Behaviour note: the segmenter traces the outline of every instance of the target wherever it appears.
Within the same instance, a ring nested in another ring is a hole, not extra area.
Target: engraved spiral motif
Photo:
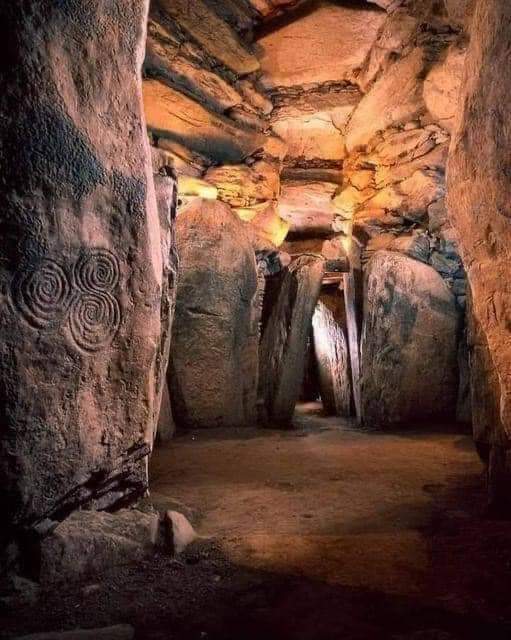
[[[18,309],[25,319],[33,326],[37,328],[43,328],[58,320],[66,311],[70,303],[71,287],[69,279],[63,267],[52,259],[43,259],[36,268],[22,272],[15,281],[13,289],[13,299]]]
[[[113,339],[120,325],[121,319],[121,314],[118,301],[110,294],[106,292],[91,292],[82,294],[76,298],[71,307],[69,318],[69,325],[73,339],[80,348],[88,352],[99,351],[108,345]]]
[[[74,269],[74,274],[77,285],[82,291],[91,292],[110,292],[117,286],[120,278],[120,272],[118,259],[114,254],[107,250],[103,249],[93,249],[84,253],[78,261]]]

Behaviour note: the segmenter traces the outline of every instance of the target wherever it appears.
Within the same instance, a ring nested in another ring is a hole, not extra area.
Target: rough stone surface
[[[460,247],[473,298],[473,313],[482,333],[495,374],[492,379],[498,401],[500,421],[494,425],[497,430],[500,423],[507,434],[511,434],[511,327],[509,319],[511,312],[511,263],[510,259],[511,233],[511,182],[509,174],[509,151],[511,143],[509,96],[511,89],[511,76],[509,72],[509,49],[511,45],[511,5],[505,0],[496,0],[490,3],[479,0],[476,4],[462,88],[461,107],[452,143],[448,167],[448,206],[450,218],[458,233]]]
[[[91,629],[75,629],[70,631],[58,632],[45,632],[32,634],[16,638],[16,640],[133,640],[135,637],[135,629],[130,625],[115,625],[113,626]]]
[[[348,345],[345,332],[346,324],[340,311],[342,303],[341,297],[339,293],[334,296],[328,296],[322,294],[314,312],[312,323],[313,327],[314,353],[316,357],[320,394],[324,409],[331,415],[349,416],[351,412],[351,386]]]
[[[459,96],[462,82],[466,50],[453,45],[446,53],[445,58],[434,66],[425,78],[424,85],[424,100],[429,112],[440,125],[451,133],[455,123],[455,117],[459,107]]]
[[[160,228],[162,259],[162,274],[161,326],[162,324],[160,355],[158,362],[158,375],[155,381],[155,389],[157,396],[157,403],[154,422],[155,428],[154,439],[161,426],[169,436],[173,425],[166,376],[169,359],[172,321],[174,316],[178,267],[178,260],[175,235],[175,222],[177,206],[177,192],[176,175],[167,167],[159,174],[154,179],[156,197],[160,222]],[[162,412],[162,406],[165,399],[165,406]],[[163,175],[169,171],[172,175]],[[167,419],[162,420],[165,414]]]
[[[191,55],[187,56],[181,42],[173,37],[162,22],[153,19],[149,22],[144,71],[146,75],[160,78],[178,91],[182,91],[197,99],[210,108],[221,113],[240,104],[242,99],[239,93],[223,78],[217,73],[200,65]]]
[[[175,434],[176,427],[172,412],[170,397],[170,393],[168,383],[163,386],[162,398],[160,406],[157,429],[157,438],[160,443],[165,443],[171,441]]]
[[[176,312],[173,327],[170,373],[171,397],[174,417],[178,426],[186,428],[209,427],[238,427],[253,422],[255,418],[256,391],[255,386],[257,358],[247,358],[247,353],[253,353],[253,343],[258,341],[257,300],[257,274],[254,250],[242,223],[225,203],[197,199],[181,211],[177,220],[177,244],[180,257],[180,273],[177,290]]]
[[[260,367],[259,396],[263,404],[262,422],[268,421],[273,425],[287,426],[291,422],[295,406],[299,396],[305,369],[305,362],[312,317],[320,291],[324,270],[324,261],[318,257],[304,256],[297,259],[273,281],[266,300],[270,303],[270,311],[267,317],[263,319],[263,328],[260,351]]]
[[[161,316],[162,264],[159,222],[142,111],[140,69],[143,58],[148,2],[92,0],[88,3],[14,0],[0,7],[0,34],[5,46],[1,64],[0,128],[1,147],[0,230],[3,241],[0,250],[0,410],[0,506],[3,522],[1,538],[13,529],[35,525],[47,518],[59,519],[82,503],[95,499],[99,507],[114,507],[143,493],[147,488],[146,458],[151,448],[157,407],[162,340]]]
[[[370,48],[379,28],[385,19],[385,14],[367,7],[345,7],[327,0],[311,2],[299,18],[289,22],[278,29],[271,30],[257,41],[261,51],[261,63],[263,74],[263,82],[266,87],[273,87],[299,85],[346,79],[354,69],[361,65]]]
[[[182,514],[176,511],[168,510],[165,515],[166,526],[168,527],[169,532],[169,536],[172,541],[173,550],[175,554],[180,554],[191,544],[195,541],[200,538],[187,518]]]
[[[399,254],[381,251],[375,254],[366,267],[365,276],[366,293],[361,351],[362,365],[362,414],[364,422],[370,426],[382,426],[437,417],[452,417],[455,409],[458,389],[457,362],[457,338],[459,319],[454,297],[439,275],[431,267]]]
[[[349,152],[368,143],[378,131],[382,131],[393,125],[405,123],[410,120],[424,108],[422,93],[422,83],[419,78],[424,66],[424,51],[420,48],[415,48],[407,57],[403,58],[390,67],[387,71],[375,84],[370,92],[363,98],[351,117],[346,130],[346,145]]]
[[[474,313],[472,296],[469,294],[469,303],[467,307],[467,338],[469,354],[471,411],[473,435],[476,444],[509,448],[510,443],[509,436],[502,423],[500,413],[500,387],[497,373],[483,328]]]
[[[76,580],[98,575],[116,565],[136,563],[151,555],[163,542],[160,532],[160,521],[158,513],[145,513],[132,509],[123,509],[114,514],[91,511],[77,511],[65,520],[47,537],[41,543],[40,581],[44,584],[52,584],[65,581]]]
[[[167,14],[175,20],[212,56],[239,75],[243,75],[259,70],[259,62],[252,54],[243,47],[236,34],[223,19],[208,7],[207,3],[201,0],[155,0],[156,4],[162,8]]]
[[[282,217],[289,222],[291,233],[297,236],[308,236],[318,237],[332,234],[334,218],[337,212],[333,202],[333,197],[337,188],[336,184],[324,182],[313,182],[302,180],[298,181],[283,181],[279,201],[279,210]]]
[[[265,139],[263,135],[255,131],[239,127],[231,120],[207,109],[198,102],[157,80],[146,80],[143,84],[145,114],[148,125],[156,134],[221,162],[239,162],[263,146]]]
[[[279,168],[278,164],[264,161],[257,161],[252,166],[242,165],[230,165],[210,168],[205,175],[205,179],[217,187],[219,199],[235,207],[247,207],[261,201],[274,200],[278,196],[280,189]]]

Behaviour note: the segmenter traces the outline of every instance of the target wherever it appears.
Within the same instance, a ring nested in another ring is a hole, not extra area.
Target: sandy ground
[[[438,426],[384,433],[358,430],[347,421],[321,417],[317,405],[303,405],[296,414],[296,430],[284,432],[267,430],[213,431],[189,434],[158,450],[152,461],[152,501],[159,509],[176,508],[187,514],[200,533],[212,538],[191,547],[178,561],[159,556],[138,567],[120,568],[93,584],[64,586],[58,593],[47,593],[35,610],[13,612],[4,620],[5,633],[129,622],[135,626],[138,639],[293,640],[411,638],[418,640],[444,640],[474,638],[511,639],[511,522],[485,519],[481,466],[468,435],[458,429]]]

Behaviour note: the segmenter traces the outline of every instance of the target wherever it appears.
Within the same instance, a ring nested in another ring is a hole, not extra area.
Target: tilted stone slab
[[[298,400],[304,375],[308,336],[310,332],[313,312],[319,295],[324,272],[324,262],[321,258],[310,256],[302,256],[295,261],[269,284],[270,289],[267,294],[270,312],[263,320],[263,329],[260,350],[260,369],[259,396],[263,412],[262,421],[272,426],[288,426],[292,420],[295,405]]]
[[[199,103],[156,80],[148,80],[143,83],[145,113],[148,125],[158,137],[167,138],[199,153],[223,163],[237,163],[264,146],[267,138],[261,133],[239,127],[227,118],[209,111]]]

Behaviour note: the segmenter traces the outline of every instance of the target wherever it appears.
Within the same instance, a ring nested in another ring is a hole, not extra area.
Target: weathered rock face
[[[437,272],[429,266],[399,254],[382,251],[376,253],[366,267],[366,293],[361,353],[362,363],[362,418],[367,425],[378,426],[436,417],[451,417],[455,409],[458,387],[457,364],[457,350],[459,317],[453,295]]]
[[[511,88],[511,77],[509,73],[509,48],[511,44],[511,5],[504,0],[496,0],[490,3],[479,0],[476,4],[462,88],[462,105],[452,143],[448,167],[448,206],[450,218],[458,233],[461,250],[472,293],[474,317],[487,346],[489,369],[495,368],[492,383],[497,386],[494,392],[498,400],[500,420],[494,423],[496,431],[500,429],[499,422],[509,437],[511,430],[511,331],[509,319],[511,311],[511,264],[510,260],[511,232],[511,182],[509,174],[509,150],[511,143],[509,96]]]
[[[491,355],[486,337],[480,323],[475,317],[473,311],[473,304],[471,300],[467,308],[468,326],[468,343],[470,358],[470,386],[472,422],[474,441],[479,445],[488,445],[509,448],[509,437],[502,425],[500,414],[500,387],[497,373]]]
[[[162,269],[163,274],[162,287],[161,314],[161,345],[158,363],[159,370],[155,385],[158,404],[155,415],[155,430],[154,439],[161,428],[163,439],[171,439],[174,429],[166,376],[169,358],[171,330],[175,307],[178,260],[175,236],[175,220],[177,204],[177,186],[175,173],[169,168],[165,168],[154,179],[161,233]]]
[[[144,84],[144,106],[148,124],[155,133],[221,162],[238,162],[263,146],[264,136],[256,131],[237,126],[235,122],[210,110],[183,94],[157,80],[146,80]]]
[[[0,98],[0,173],[0,231],[4,241],[0,249],[0,416],[0,507],[3,519],[2,536],[9,535],[11,529],[37,525],[47,518],[57,519],[80,504],[93,501],[96,506],[113,508],[143,493],[147,487],[146,458],[151,448],[158,401],[160,362],[163,350],[161,318],[162,266],[159,222],[142,113],[140,71],[143,58],[147,2],[124,0],[56,3],[49,0],[23,2],[16,0],[0,6],[0,35],[4,44],[1,66],[3,92]]]
[[[260,351],[260,366],[259,395],[263,405],[263,413],[262,420],[274,426],[285,426],[290,423],[299,394],[304,375],[307,344],[313,314],[319,294],[324,270],[324,261],[318,257],[302,256],[293,262],[270,284],[266,302],[269,306],[270,311],[267,318],[263,318],[263,330]]]
[[[341,312],[342,300],[340,295],[328,295],[322,294],[314,312],[312,323],[313,328],[314,351],[316,356],[319,387],[324,409],[332,415],[347,416],[351,415],[351,386],[348,345],[346,337],[346,323]]]
[[[263,81],[267,88],[344,80],[349,77],[350,73],[362,63],[385,18],[385,13],[372,10],[371,6],[352,8],[344,7],[335,2],[328,0],[310,2],[306,11],[278,29],[271,30],[257,41],[261,51],[261,64],[263,72]]]
[[[398,62],[380,79],[376,83],[372,90],[364,97],[353,114],[346,131],[346,147],[351,151],[368,143],[377,132],[397,124],[402,124],[412,119],[420,112],[423,105],[421,92],[422,86],[419,78],[424,66],[424,54],[420,48],[416,48],[409,55]]]
[[[257,360],[258,320],[257,274],[254,250],[243,224],[225,203],[198,199],[183,209],[177,218],[177,243],[180,260],[180,273],[177,290],[176,312],[173,329],[170,375],[171,401],[177,426],[188,428],[209,427],[239,427],[255,421],[256,401]]]
[[[126,564],[135,564],[154,554],[157,547],[164,547],[165,540],[160,530],[160,518],[158,513],[146,513],[133,509],[124,509],[114,514],[104,512],[78,511],[62,522],[56,528],[41,544],[40,580],[44,584],[81,580],[102,574],[111,567]],[[166,552],[172,552],[170,546]]]

